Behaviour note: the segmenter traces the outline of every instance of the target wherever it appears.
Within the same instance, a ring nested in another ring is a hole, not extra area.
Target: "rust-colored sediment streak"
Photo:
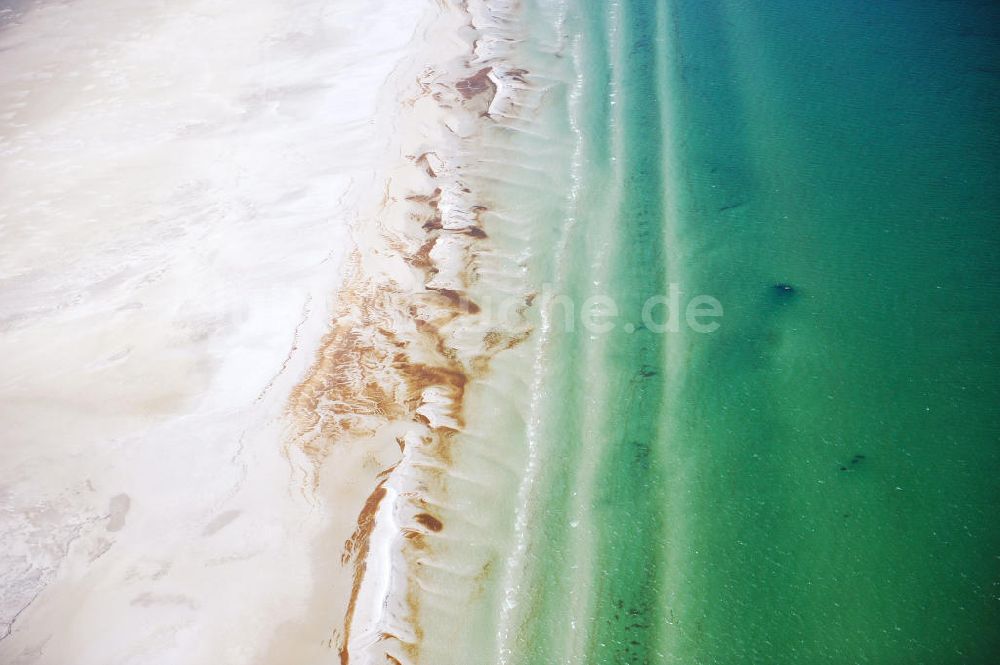
[[[432,532],[440,532],[443,528],[443,523],[437,518],[427,513],[420,513],[414,516],[415,521],[424,526]]]
[[[415,202],[424,203],[436,208],[438,205],[442,191],[440,187],[436,187],[431,194],[412,194],[406,197],[406,199]]]
[[[487,373],[495,356],[523,342],[531,333],[524,311],[533,304],[534,294],[524,295],[524,307],[518,310],[523,325],[516,330],[486,326],[477,343],[452,337],[453,323],[479,324],[486,315],[468,294],[478,281],[477,260],[488,237],[484,219],[488,210],[473,184],[463,177],[463,162],[475,149],[458,143],[476,139],[456,134],[441,114],[442,144],[408,159],[400,166],[410,173],[387,181],[373,228],[379,229],[351,254],[330,330],[323,339],[314,364],[290,398],[290,411],[299,427],[298,445],[313,465],[312,488],[320,482],[318,470],[334,448],[368,439],[387,426],[402,426],[419,446],[421,456],[436,461],[418,468],[421,492],[445,493],[453,446],[466,425],[465,400],[469,383]],[[480,123],[498,122],[485,114],[499,91],[491,76],[499,74],[524,84],[525,70],[498,71],[491,65],[474,69],[466,59],[438,70],[430,68],[417,79],[418,97],[429,98],[450,114],[463,112]],[[378,483],[361,508],[353,534],[344,543],[341,564],[353,567],[353,579],[338,644],[341,665],[350,665],[349,642],[365,575],[376,515],[399,460],[377,475]],[[428,501],[401,494],[399,501],[418,507],[409,524],[401,524],[401,546],[412,576],[419,576],[419,553],[432,556],[435,538],[444,528],[443,520],[427,511]],[[401,592],[413,638],[405,643],[395,634],[383,633],[379,641],[392,642],[394,651],[417,663],[423,634],[419,616],[419,584],[408,584]],[[451,253],[455,262],[443,276],[434,249],[444,239],[439,251]],[[447,78],[442,72],[464,63],[463,76]],[[396,436],[401,459],[409,439]],[[402,664],[396,657],[383,652],[386,662]],[[399,182],[423,183],[402,191]],[[417,99],[404,101],[403,109],[416,107]],[[470,13],[463,0],[457,6]],[[446,190],[448,206],[441,205]]]
[[[480,94],[487,91],[491,91],[491,96],[495,96],[497,89],[495,84],[490,77],[492,71],[492,67],[484,67],[471,76],[459,80],[455,86],[458,91],[466,100],[470,100]]]
[[[426,549],[427,544],[423,533],[409,529],[404,529],[403,536],[411,543],[411,547],[417,550],[421,550]]]
[[[359,515],[355,532],[345,544],[341,562],[347,564],[353,557],[354,563],[354,574],[352,588],[345,616],[342,640],[339,653],[341,665],[349,665],[350,657],[348,647],[353,618],[356,608],[357,601],[366,570],[366,560],[370,543],[370,537],[375,525],[375,517],[381,502],[387,493],[384,485],[387,479],[383,479],[366,501]]]

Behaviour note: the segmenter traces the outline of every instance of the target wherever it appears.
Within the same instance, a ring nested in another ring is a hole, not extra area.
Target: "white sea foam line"
[[[582,171],[584,167],[583,145],[585,140],[578,118],[582,114],[584,78],[583,72],[585,71],[582,60],[583,38],[578,35],[573,44],[573,60],[576,65],[578,72],[576,80],[570,96],[570,111],[569,120],[572,130],[577,138],[577,143],[572,162],[572,170],[573,186],[571,197],[574,207],[578,205],[577,200],[582,189]],[[573,641],[577,640],[578,623],[571,619],[570,628],[567,632],[566,639],[572,645]],[[574,531],[570,536],[571,540],[581,540],[584,536],[574,528],[579,524],[579,519],[569,522]],[[579,546],[570,548],[571,553],[580,551]],[[569,608],[577,607],[578,602],[569,602]],[[567,650],[566,657],[570,658],[572,654],[572,647]],[[577,585],[571,585],[576,596]]]
[[[541,388],[544,373],[536,371],[533,378],[530,425],[528,434],[529,462],[518,495],[519,510],[515,524],[515,547],[507,563],[505,585],[505,602],[502,607],[498,632],[499,662],[504,665],[510,662],[512,655],[511,643],[513,626],[517,625],[517,599],[522,590],[518,573],[526,569],[526,556],[529,545],[528,523],[531,511],[530,498],[538,481],[540,470],[538,431],[542,419]],[[576,65],[577,75],[570,93],[570,127],[576,139],[571,166],[572,185],[567,204],[569,212],[557,250],[557,265],[565,266],[567,247],[575,227],[579,222],[577,215],[583,178],[585,138],[579,122],[585,85],[582,38],[578,35],[573,41],[573,60]],[[569,644],[565,654],[565,665],[576,665],[576,646],[586,641],[586,632],[577,632],[587,614],[589,589],[579,591],[584,595],[581,600],[569,604],[578,611],[570,623]],[[542,307],[542,326],[536,358],[535,367],[542,367],[546,348],[550,342],[551,322]],[[622,144],[620,114],[616,100],[616,90],[612,89],[612,135],[615,147],[611,154],[620,154]],[[610,36],[609,53],[615,54],[619,46],[618,29],[620,8],[617,2],[612,2],[609,9]],[[620,186],[622,179],[622,165],[612,156],[615,187],[611,199],[612,204],[620,199]],[[575,526],[585,517],[586,505],[579,499],[576,503],[576,515],[570,524]],[[574,530],[577,546],[569,548],[575,552],[584,551],[581,547],[585,534]],[[580,487],[593,487],[592,475],[587,482],[577,482]],[[599,355],[600,349],[591,345],[590,357]],[[591,399],[599,406],[600,398],[593,395]],[[587,414],[597,413],[599,409],[586,409]]]
[[[551,338],[551,318],[544,306],[540,310],[541,325],[533,363],[534,371],[530,388],[529,420],[527,433],[528,461],[517,495],[517,513],[515,517],[515,544],[512,552],[507,558],[503,588],[505,601],[501,607],[497,633],[499,665],[507,665],[513,656],[511,645],[513,626],[517,624],[518,598],[521,594],[521,577],[518,573],[526,570],[525,561],[529,544],[528,529],[531,513],[531,497],[540,473],[539,432],[543,417],[542,392],[545,379],[545,357]],[[568,243],[578,222],[576,214],[581,190],[582,179],[584,139],[582,131],[577,120],[584,83],[583,68],[579,66],[580,38],[574,40],[574,60],[577,64],[577,75],[570,93],[570,127],[576,139],[571,165],[572,184],[568,197],[567,209],[571,212],[566,218],[556,251],[556,265],[565,270]],[[557,23],[560,34],[565,34],[566,3],[562,3]]]
[[[427,587],[417,578],[407,579],[395,579],[405,577],[406,562],[400,559],[400,566],[394,577],[386,587],[383,579],[381,584],[366,585],[363,595],[372,594],[376,603],[381,597],[380,606],[385,607],[392,606],[394,599],[402,594],[407,587],[420,589],[427,594],[440,593]],[[469,225],[473,218],[468,213],[467,201],[450,201],[448,194],[454,187],[446,189],[442,202],[442,214],[445,226],[449,228],[462,228]],[[387,548],[395,553],[396,558],[401,557],[399,543],[401,539],[395,538],[395,544],[385,542],[386,535],[378,522],[385,519],[380,509],[375,516],[376,526],[371,536],[372,540],[370,555],[375,555],[377,540],[380,548]],[[443,177],[456,177],[464,165],[462,161],[464,156],[463,146],[458,146],[458,154],[452,156],[448,163],[434,163],[434,170]],[[375,619],[367,621],[360,617],[355,621],[363,626],[363,635],[370,636],[380,623],[393,618],[390,611],[389,615],[382,613],[372,615]],[[404,460],[392,475],[389,482],[394,483],[396,479],[405,477],[407,468],[421,464],[416,460],[410,462],[404,452]],[[447,257],[437,255],[439,251],[447,254],[447,242],[436,243],[432,251],[439,263]],[[404,498],[408,494],[399,491],[395,501],[400,511],[407,502]],[[443,270],[437,274],[435,283],[446,279],[454,271]],[[484,22],[476,18],[473,22],[478,26],[488,26],[495,24],[488,20]],[[359,644],[352,638],[352,642],[360,649],[367,651],[370,644]],[[432,409],[435,399],[424,399],[427,409]],[[370,565],[376,566],[380,565],[377,560],[373,558]],[[513,91],[517,92],[518,86],[505,86]],[[366,653],[362,657],[374,656],[374,653]],[[474,6],[470,10],[475,11],[482,7]],[[400,635],[398,626],[393,632]],[[448,468],[449,474],[454,474],[454,470]],[[377,577],[379,573],[371,571]]]

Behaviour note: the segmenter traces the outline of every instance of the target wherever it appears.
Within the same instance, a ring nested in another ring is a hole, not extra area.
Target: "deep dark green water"
[[[997,355],[1000,302],[1000,5],[973,1],[627,0],[617,4],[572,2],[566,25],[584,47],[579,68],[584,192],[567,243],[572,258],[560,286],[576,298],[610,292],[623,312],[617,328],[605,335],[566,334],[556,340],[547,380],[554,414],[541,439],[552,456],[538,483],[532,602],[515,657],[528,663],[992,663],[1000,652],[1000,362]],[[712,334],[625,332],[619,323],[638,320],[643,301],[674,280],[687,295],[710,294],[725,307],[720,329]],[[575,532],[581,506],[589,520]]]

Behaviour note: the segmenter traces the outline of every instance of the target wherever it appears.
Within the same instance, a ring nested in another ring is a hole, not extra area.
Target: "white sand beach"
[[[378,467],[365,450],[347,451],[336,460],[344,481],[314,492],[311,462],[304,458],[285,417],[290,393],[311,365],[328,326],[352,244],[349,229],[384,169],[396,101],[386,82],[410,57],[415,31],[431,4],[418,0],[325,1],[313,0],[195,0],[137,3],[120,0],[73,0],[8,6],[0,20],[0,521],[0,663],[68,665],[332,662],[336,610],[314,592],[321,586],[336,603],[349,579],[336,579],[343,540],[353,529]],[[332,557],[330,578],[319,579],[322,557]]]

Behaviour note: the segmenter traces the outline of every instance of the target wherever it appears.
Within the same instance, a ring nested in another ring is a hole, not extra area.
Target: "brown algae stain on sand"
[[[419,513],[414,516],[414,520],[428,529],[433,532],[440,532],[443,528],[443,523],[437,518],[427,513]]]
[[[375,516],[383,499],[386,495],[385,479],[383,479],[366,501],[358,518],[356,531],[345,544],[342,559],[342,563],[346,564],[353,560],[354,566],[354,576],[349,600],[341,634],[341,643],[339,647],[339,654],[341,665],[348,665],[350,658],[348,647],[353,618],[355,613],[362,582],[366,571],[366,559],[368,552],[371,533],[375,526]]]
[[[487,114],[497,96],[499,77],[526,83],[526,70],[499,71],[495,65],[472,68],[466,59],[443,68],[465,70],[450,78],[430,68],[418,80],[417,98],[402,103],[405,109],[430,101],[441,109],[441,145],[401,161],[401,173],[389,178],[373,223],[358,229],[358,246],[351,255],[331,325],[304,380],[293,391],[288,408],[298,431],[295,443],[312,465],[311,490],[318,490],[319,468],[337,447],[368,439],[392,428],[404,428],[411,438],[395,436],[400,452],[396,462],[377,475],[379,481],[360,510],[354,531],[344,544],[340,563],[353,567],[351,590],[341,627],[334,632],[341,665],[349,665],[351,628],[357,617],[372,536],[379,508],[395,475],[402,473],[414,489],[396,497],[417,510],[395,510],[402,538],[398,541],[413,579],[422,564],[417,555],[434,551],[431,540],[444,529],[444,522],[421,507],[426,504],[419,493],[444,496],[452,447],[466,424],[464,405],[468,383],[486,374],[494,357],[526,340],[532,331],[525,314],[534,297],[525,293],[516,326],[491,324],[486,313],[470,297],[467,290],[478,282],[476,261],[489,237],[484,227],[489,207],[477,199],[477,188],[462,174],[461,161],[474,151],[463,143],[475,139],[475,133],[459,137],[444,118],[462,112],[475,123],[497,122]],[[416,660],[423,631],[419,619],[419,584],[409,583],[402,592],[408,610],[409,642],[396,637],[398,631],[385,631],[379,642],[395,643],[410,658]],[[398,470],[408,445],[415,446],[425,463]],[[458,337],[457,329],[481,330],[478,335]],[[382,652],[389,662],[400,662],[396,657]],[[441,157],[456,154],[457,163]]]

